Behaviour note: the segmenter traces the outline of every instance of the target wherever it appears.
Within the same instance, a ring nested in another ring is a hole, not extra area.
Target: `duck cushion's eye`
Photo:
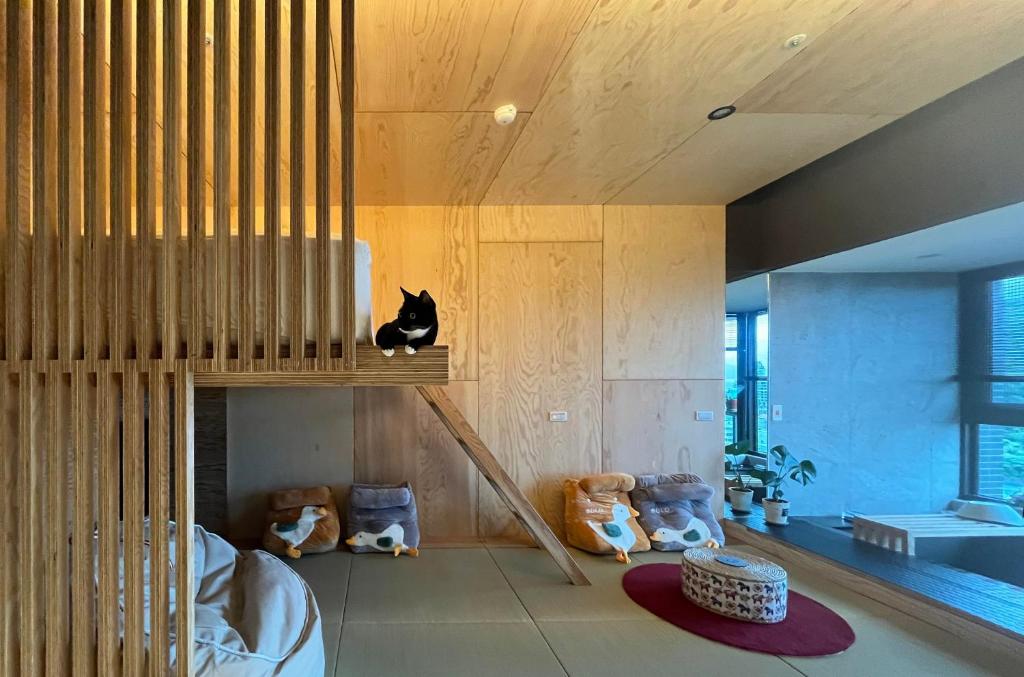
[[[416,314],[414,313],[410,313],[409,316],[409,318],[413,320],[416,319]]]

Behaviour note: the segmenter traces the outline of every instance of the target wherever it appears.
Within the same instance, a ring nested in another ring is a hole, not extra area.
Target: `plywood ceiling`
[[[357,6],[357,68],[356,197],[359,204],[720,204],[732,201],[1024,55],[1024,2],[1014,0],[435,0],[361,0]],[[256,204],[262,204],[264,163],[262,106],[256,107]],[[282,90],[281,186],[289,186],[288,98]],[[312,81],[315,2],[306,0],[306,78]],[[282,3],[282,86],[288,87],[290,2]],[[522,113],[512,126],[499,127],[490,112],[503,103],[515,103]],[[714,107],[733,103],[740,109],[732,118],[711,124],[705,116]],[[257,73],[263,73],[263,3],[257,3]],[[313,154],[312,84],[305,109],[307,159]],[[339,71],[338,18],[332,15],[335,88]],[[333,167],[340,161],[340,138],[334,132],[329,140]],[[237,91],[237,39],[231,44],[233,89]],[[786,48],[785,39],[800,32],[809,36],[799,47]],[[207,56],[208,94],[212,95],[212,47]],[[237,0],[232,0],[232,35],[237,36]],[[208,199],[212,200],[212,160],[208,155]],[[306,201],[313,203],[312,177],[305,180]],[[264,77],[256,77],[257,100],[262,102]],[[213,33],[212,3],[208,3],[208,32]],[[231,193],[235,199],[237,168],[233,165]],[[210,119],[206,128],[211,149],[214,131]],[[331,201],[340,199],[335,175]]]
[[[357,20],[359,136],[356,197],[362,203],[727,203],[1024,55],[1024,2],[975,0],[720,0],[666,2],[660,0],[375,0],[360,3]],[[532,114],[511,129],[496,128],[486,112],[507,101]],[[734,102],[742,115],[712,125],[705,116],[713,107]],[[804,32],[809,38],[795,50],[784,47],[787,37]]]

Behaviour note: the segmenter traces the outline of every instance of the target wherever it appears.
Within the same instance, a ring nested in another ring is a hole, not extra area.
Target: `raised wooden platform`
[[[936,514],[904,515],[885,515],[856,517],[853,521],[853,532],[854,538],[897,552],[909,555],[916,555],[916,541],[922,539],[939,538],[1024,537],[1024,528],[970,520],[946,513]]]

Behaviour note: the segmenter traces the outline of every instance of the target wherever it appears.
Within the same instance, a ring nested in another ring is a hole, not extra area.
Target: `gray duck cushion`
[[[703,481],[699,476],[690,474],[650,474],[636,476],[636,486],[630,493],[630,499],[635,509],[640,513],[637,519],[646,534],[650,537],[652,548],[664,551],[683,550],[687,548],[704,546],[709,538],[724,546],[724,534],[713,513],[711,506],[714,489]]]
[[[418,516],[413,492],[408,481],[400,484],[354,484],[351,489],[347,522],[347,534],[350,539],[364,533],[372,538],[360,537],[358,542],[367,544],[348,544],[354,553],[387,552],[399,543],[409,548],[418,548],[420,537],[418,526]],[[401,530],[395,530],[396,524]],[[390,546],[387,539],[391,539]]]

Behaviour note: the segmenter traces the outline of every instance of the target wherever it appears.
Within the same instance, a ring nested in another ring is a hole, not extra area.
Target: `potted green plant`
[[[728,488],[728,496],[734,512],[741,513],[750,513],[753,495],[753,490],[746,485],[743,477],[742,468],[746,461],[747,455],[750,451],[750,441],[743,440],[725,446],[725,471],[734,473],[733,479],[736,484]]]
[[[751,475],[759,479],[770,493],[762,502],[765,513],[765,522],[774,525],[788,525],[789,501],[784,498],[783,487],[787,480],[792,480],[806,486],[814,482],[818,473],[814,465],[810,460],[799,460],[792,456],[784,445],[778,445],[770,449],[770,459],[775,461],[778,470],[770,470],[771,462],[768,468],[754,470]]]
[[[737,386],[732,386],[726,390],[725,396],[726,404],[726,412],[736,412],[738,409],[738,399],[741,389]]]

